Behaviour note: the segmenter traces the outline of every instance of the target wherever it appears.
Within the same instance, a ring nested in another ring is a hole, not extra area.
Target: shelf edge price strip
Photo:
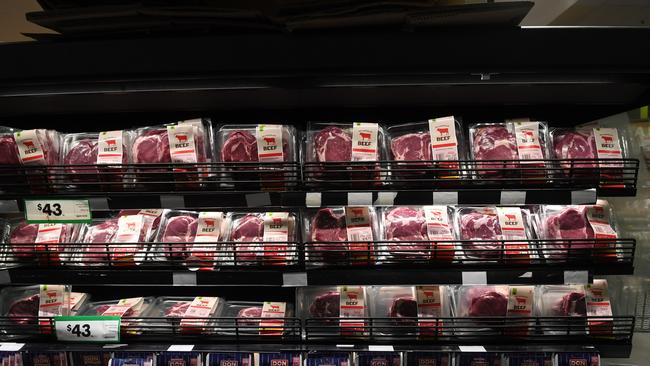
[[[120,335],[121,317],[117,316],[60,316],[54,318],[55,327],[57,340],[62,341],[100,343],[120,342]]]
[[[92,218],[88,199],[35,199],[33,200],[25,200],[25,217],[27,222],[32,224],[49,223],[90,223]]]

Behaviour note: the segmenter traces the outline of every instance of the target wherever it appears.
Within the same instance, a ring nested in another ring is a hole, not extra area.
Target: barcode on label
[[[371,238],[367,238],[365,234],[363,233],[352,233],[350,234],[349,235],[350,241],[366,241],[371,240]]]
[[[435,156],[435,160],[446,160],[446,154],[438,153]]]
[[[532,155],[530,154],[522,154],[521,158],[526,160],[530,160],[532,159]]]

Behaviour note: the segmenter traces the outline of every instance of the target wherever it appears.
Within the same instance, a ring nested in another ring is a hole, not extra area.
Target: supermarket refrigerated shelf
[[[7,331],[3,335],[14,341],[29,342],[27,347],[40,350],[54,346],[60,349],[145,350],[158,350],[163,343],[195,344],[195,350],[315,350],[362,351],[371,350],[371,345],[390,345],[396,350],[440,350],[457,351],[458,345],[482,345],[488,350],[501,351],[509,350],[518,351],[539,347],[547,352],[553,349],[568,351],[596,348],[606,357],[626,357],[630,353],[634,326],[634,317],[623,316],[603,317],[542,317],[520,318],[487,317],[473,318],[441,318],[419,319],[427,321],[427,325],[418,322],[417,318],[361,318],[348,320],[361,322],[351,327],[340,327],[338,318],[308,319],[303,323],[298,318],[286,318],[284,325],[273,325],[278,334],[260,334],[260,325],[253,322],[262,318],[247,318],[246,322],[233,318],[192,318],[192,322],[207,321],[198,325],[194,323],[188,326],[199,326],[203,330],[192,333],[195,328],[183,328],[179,318],[122,318],[120,345],[102,345],[92,346],[67,343],[56,343],[52,319],[20,316],[21,325],[15,323],[16,318],[0,317],[0,326]]]

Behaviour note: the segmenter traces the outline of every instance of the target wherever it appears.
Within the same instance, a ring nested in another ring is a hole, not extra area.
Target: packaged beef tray
[[[399,206],[380,209],[380,224],[381,242],[378,248],[378,263],[406,263],[415,260],[428,260],[448,262],[452,261],[455,255],[455,243],[442,243],[438,241],[452,241],[457,239],[455,233],[452,220],[453,216],[453,208],[445,206]],[[388,244],[382,241],[394,241]]]
[[[171,180],[176,181],[177,187],[188,188],[199,188],[198,182],[203,180],[211,174],[204,166],[198,167],[192,164],[201,163],[206,163],[211,161],[210,139],[211,123],[206,119],[184,121],[173,124],[138,128],[133,131],[135,136],[131,150],[131,159],[134,164],[174,164],[173,169],[164,166],[159,168],[152,166],[138,170],[137,180],[143,182],[162,182],[150,188],[159,189],[166,187],[164,183]],[[174,175],[160,174],[174,171]]]
[[[553,153],[555,159],[567,160],[561,163],[565,175],[574,176],[578,176],[593,175],[593,168],[599,167],[603,168],[622,167],[620,162],[609,162],[605,161],[599,162],[588,160],[595,159],[623,159],[628,157],[627,139],[624,131],[615,128],[597,127],[582,127],[575,129],[558,128],[551,130],[550,134],[553,144]],[[608,169],[610,176],[615,170]]]
[[[505,317],[507,313],[508,307],[509,287],[504,285],[494,286],[480,286],[458,286],[455,290],[455,316],[460,317]]]
[[[374,207],[361,206],[357,207],[343,207],[323,208],[315,210],[307,210],[303,216],[303,223],[306,252],[307,264],[314,266],[337,265],[367,265],[375,262],[374,247],[374,240],[379,237],[379,230],[377,216]]]
[[[217,130],[216,147],[219,152],[220,163],[232,163],[224,167],[223,182],[232,185],[246,185],[244,181],[262,181],[263,188],[281,188],[285,187],[284,181],[297,180],[299,176],[294,172],[278,172],[289,168],[279,163],[298,162],[297,133],[295,127],[289,125],[269,124],[259,124],[257,125],[223,125]],[[260,164],[246,164],[248,163],[262,163]],[[258,170],[264,172],[254,172]],[[268,170],[275,172],[266,172]]]
[[[296,215],[291,212],[260,212],[254,213],[234,212],[228,214],[228,240],[235,242],[233,247],[229,248],[229,252],[234,253],[234,265],[259,265],[282,266],[293,265],[297,263],[296,243],[297,237]]]
[[[293,317],[293,305],[283,302],[267,302],[229,301],[225,303],[219,317],[222,318],[220,333],[230,335],[236,331],[240,334],[280,335],[284,334],[285,318]]]
[[[318,329],[316,333],[333,334],[339,333],[343,336],[350,337],[359,337],[367,335],[366,325],[363,319],[369,316],[369,310],[368,297],[366,293],[366,288],[362,286],[323,286],[319,287],[303,287],[298,289],[297,297],[300,317],[303,319],[320,319],[320,321],[315,321],[314,326],[332,326],[331,330]],[[338,318],[338,321],[333,320],[328,318]]]
[[[306,366],[350,366],[350,360],[351,356],[349,353],[337,352],[314,352],[312,353],[308,353],[306,357]]]
[[[581,318],[587,315],[586,297],[584,286],[580,285],[543,285],[536,288],[536,293],[538,310],[538,314],[543,317],[577,317]],[[583,318],[570,323],[571,328],[567,330],[566,322],[555,323],[551,321],[542,321],[542,331],[546,334],[576,334],[585,334],[586,330],[586,324]]]
[[[99,219],[93,219],[91,224],[81,224],[75,237],[75,241],[78,245],[79,250],[74,252],[70,264],[82,266],[91,266],[108,265],[111,260],[112,243],[115,239],[118,229],[118,217],[113,218]]]
[[[158,261],[166,261],[176,264],[182,264],[193,270],[200,269],[211,269],[216,265],[225,263],[230,260],[230,256],[222,252],[222,245],[218,243],[225,240],[227,223],[223,212],[202,212],[182,210],[166,210],[162,215],[155,241],[157,243],[151,259]]]
[[[449,353],[435,352],[406,352],[406,364],[410,366],[451,366],[450,360],[451,358]]]
[[[175,328],[172,333],[180,332],[183,333],[214,333],[216,330],[216,322],[207,320],[202,318],[212,318],[218,316],[218,312],[223,305],[223,299],[216,297],[165,297],[158,297],[153,304],[149,308],[144,316],[152,318],[169,318]]]
[[[48,266],[55,266],[68,264],[75,249],[63,244],[74,242],[74,238],[79,224],[28,224],[24,219],[10,222],[11,226],[9,233],[7,260],[13,262],[36,262]]]
[[[402,362],[402,354],[398,352],[364,352],[356,354],[356,366],[401,366]]]
[[[315,165],[305,169],[305,178],[307,182],[322,182],[327,184],[357,187],[377,186],[389,176],[385,166],[383,172],[379,171],[381,165],[370,163],[377,161],[387,160],[386,134],[383,128],[377,123],[354,122],[355,123],[310,123],[305,137],[304,160],[308,163],[340,163],[342,164]]]
[[[38,321],[35,317],[51,318],[57,316],[65,316],[70,315],[71,304],[70,303],[70,287],[65,285],[34,285],[23,287],[6,287],[0,291],[0,315],[10,318],[7,327],[12,325],[24,327],[29,326],[38,327],[32,331],[48,334],[52,332],[50,321],[46,319]],[[2,332],[10,338],[15,338],[15,330],[0,328],[0,332]]]
[[[389,159],[395,163],[391,165],[391,178],[397,181],[401,179],[417,179],[444,178],[442,179],[460,178],[461,173],[457,169],[461,167],[457,161],[466,159],[464,138],[461,125],[454,117],[450,116],[420,122],[392,125],[387,128],[387,133],[389,141]],[[436,168],[436,170],[423,171],[422,169]],[[406,182],[399,182],[400,186]]]
[[[520,263],[528,263],[538,257],[535,246],[529,240],[534,238],[531,228],[531,216],[528,209],[516,207],[487,207],[457,207],[455,213],[455,221],[456,231],[460,234],[461,244],[459,250],[467,260],[475,259],[480,260],[497,260]],[[503,244],[502,240],[508,241]]]
[[[140,326],[144,325],[143,323],[130,321],[128,318],[132,318],[143,317],[149,310],[155,299],[152,297],[137,297],[135,298],[128,298],[116,300],[112,300],[93,302],[88,303],[79,311],[79,315],[119,316],[125,318],[121,320],[121,332],[131,334],[140,334],[143,330]]]
[[[516,122],[492,123],[480,123],[471,125],[469,130],[471,143],[471,159],[476,161],[476,177],[500,176],[535,177],[545,178],[545,164],[542,160],[550,157],[549,150],[548,125],[544,122],[532,121],[518,121]],[[541,169],[532,169],[537,167]]]
[[[553,239],[553,242],[542,242],[542,255],[548,259],[556,260],[574,260],[583,256],[592,255],[591,249],[596,249],[593,254],[593,259],[607,261],[616,260],[617,256],[616,247],[616,242],[602,239],[617,239],[619,231],[615,216],[608,202],[603,200],[598,200],[596,205],[570,205],[566,206],[548,205],[539,206],[535,222],[537,230],[541,239]],[[557,241],[563,238],[567,241]]]
[[[62,163],[66,165],[64,178],[66,182],[73,183],[70,187],[85,190],[92,190],[103,189],[108,191],[125,189],[125,184],[128,183],[127,168],[118,165],[130,163],[129,155],[132,139],[131,132],[118,130],[88,133],[63,134],[62,155]],[[105,184],[99,186],[100,182]],[[114,164],[118,166],[110,166]]]
[[[236,353],[232,353],[208,353],[206,357],[206,366],[250,366],[252,361],[252,353],[242,353],[244,352]]]

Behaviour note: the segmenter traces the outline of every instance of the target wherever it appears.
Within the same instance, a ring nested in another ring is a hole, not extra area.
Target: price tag
[[[38,199],[36,200],[25,200],[25,215],[27,223],[91,223],[91,213],[88,199],[75,200],[71,199]]]
[[[110,342],[119,342],[120,338],[120,316],[62,316],[54,318],[56,334],[59,341],[86,342],[99,342],[103,343]]]

